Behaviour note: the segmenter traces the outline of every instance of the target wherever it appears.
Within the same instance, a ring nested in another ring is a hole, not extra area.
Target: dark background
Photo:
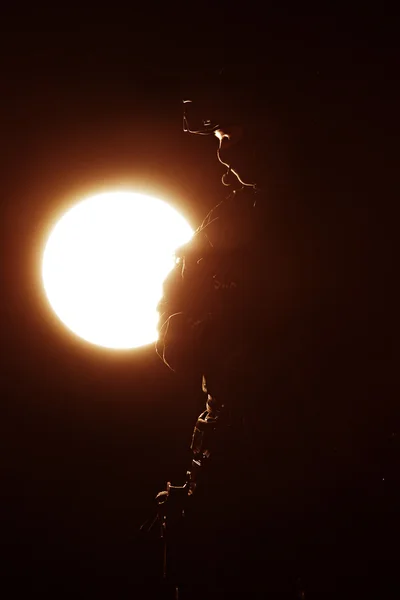
[[[245,450],[216,462],[212,490],[202,492],[189,520],[191,540],[185,553],[198,558],[186,567],[198,592],[208,580],[210,589],[248,584],[269,597],[285,593],[290,598],[358,595],[374,585],[394,590],[397,585],[399,476],[398,339],[395,254],[396,169],[398,156],[398,52],[394,26],[389,15],[386,19],[290,18],[252,24],[226,24],[216,32],[205,27],[160,35],[154,31],[21,33],[5,34],[1,41],[2,235],[4,268],[2,286],[2,395],[5,407],[1,421],[2,507],[2,580],[30,585],[30,590],[58,597],[64,587],[86,579],[94,598],[109,584],[115,598],[116,582],[127,592],[148,585],[144,598],[158,593],[159,547],[138,537],[139,526],[154,513],[153,498],[169,478],[180,483],[188,463],[191,431],[204,401],[162,364],[152,347],[122,353],[93,347],[66,331],[49,309],[41,289],[40,260],[46,237],[55,221],[77,198],[103,190],[129,188],[166,198],[184,213],[194,226],[225,195],[214,140],[182,133],[182,98],[190,97],[197,117],[241,123],[246,133],[234,152],[244,175],[255,178],[263,189],[262,210],[269,234],[265,242],[265,268],[260,285],[269,285],[271,299],[262,347],[254,349],[255,377],[243,402],[257,415],[250,434],[235,445]]]

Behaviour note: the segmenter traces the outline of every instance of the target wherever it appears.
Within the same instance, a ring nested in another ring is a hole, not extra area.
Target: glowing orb
[[[134,348],[154,342],[157,338],[157,324],[159,316],[155,308],[162,295],[162,283],[173,266],[175,249],[191,239],[193,232],[186,220],[166,203],[158,199],[140,194],[128,192],[100,194],[78,203],[61,218],[52,231],[45,247],[42,266],[42,275],[45,292],[53,309],[61,321],[78,336],[94,344],[109,348]]]

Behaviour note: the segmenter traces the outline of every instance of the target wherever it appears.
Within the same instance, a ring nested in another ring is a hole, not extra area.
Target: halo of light
[[[94,344],[108,348],[129,349],[149,344],[157,340],[157,325],[159,316],[156,310],[157,304],[162,295],[162,283],[174,264],[174,250],[191,239],[193,232],[186,220],[166,202],[153,197],[131,192],[112,192],[97,195],[81,201],[64,214],[52,230],[45,247],[42,264],[42,277],[44,289],[51,306],[58,317],[68,328],[81,338]]]

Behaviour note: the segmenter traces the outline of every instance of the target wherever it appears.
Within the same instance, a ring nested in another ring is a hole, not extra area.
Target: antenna
[[[227,176],[231,173],[235,176],[242,187],[250,187],[256,190],[257,188],[256,184],[243,181],[237,171],[228,163],[223,161],[220,153],[223,147],[226,148],[235,143],[242,136],[242,128],[237,126],[226,127],[222,127],[218,124],[214,125],[210,119],[203,119],[203,129],[191,130],[189,124],[187,114],[187,106],[193,103],[191,99],[183,100],[183,132],[198,135],[209,135],[213,134],[219,141],[219,146],[217,150],[217,157],[219,162],[227,168],[226,172],[222,177],[222,184],[229,187],[231,184],[227,182]]]

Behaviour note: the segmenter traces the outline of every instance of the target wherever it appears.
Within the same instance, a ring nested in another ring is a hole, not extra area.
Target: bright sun
[[[193,232],[186,220],[166,203],[155,198],[131,192],[102,193],[82,201],[67,212],[59,221],[51,232],[44,251],[42,269],[43,284],[49,301],[56,314],[67,327],[80,337],[99,346],[124,349],[133,348],[154,342],[157,338],[157,323],[159,318],[156,308],[162,294],[162,283],[173,266],[175,249],[191,239]]]

